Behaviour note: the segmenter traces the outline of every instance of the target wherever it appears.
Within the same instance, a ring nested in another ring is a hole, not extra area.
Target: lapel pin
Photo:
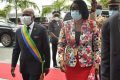
[[[33,29],[36,30],[36,28]]]

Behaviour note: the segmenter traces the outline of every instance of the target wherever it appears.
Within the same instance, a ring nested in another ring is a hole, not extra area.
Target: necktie
[[[27,30],[29,34],[30,27],[27,27]]]

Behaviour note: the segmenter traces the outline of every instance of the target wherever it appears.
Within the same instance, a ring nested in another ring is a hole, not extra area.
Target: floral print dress
[[[100,39],[99,34],[99,29],[98,31],[97,26],[95,22],[96,21],[88,20],[83,20],[83,22],[81,28],[81,32],[79,41],[79,45],[77,46],[76,47],[75,32],[75,25],[73,20],[69,20],[69,21],[64,22],[64,27],[61,29],[59,37],[58,50],[58,57],[60,62],[61,60],[65,61],[67,66],[74,67],[76,66],[77,62],[78,61],[79,61],[80,65],[80,67],[85,68],[83,67],[88,67],[92,66],[97,63],[100,63],[100,50],[99,43]],[[96,80],[93,78],[94,74],[90,74],[88,77],[88,80]],[[76,55],[78,58],[78,59],[77,61]]]

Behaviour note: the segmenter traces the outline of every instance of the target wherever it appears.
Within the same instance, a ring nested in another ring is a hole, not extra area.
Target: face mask
[[[31,25],[29,24],[33,21],[31,21],[31,16],[23,16],[21,19],[21,23],[27,25]]]
[[[102,10],[101,9],[97,9],[96,11],[96,15],[101,15],[102,14]]]
[[[110,10],[109,12],[109,16],[116,14],[118,11],[114,10]]]
[[[61,20],[58,18],[60,17],[58,17],[53,18],[57,21]]]
[[[71,16],[74,20],[78,20],[82,19],[82,16],[79,12],[79,10],[74,10],[72,11],[71,12]]]

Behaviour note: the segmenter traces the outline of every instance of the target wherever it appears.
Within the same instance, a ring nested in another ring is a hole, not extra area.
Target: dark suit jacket
[[[62,25],[61,21],[59,20],[60,21],[52,20],[49,24],[49,28],[48,26],[49,32],[52,32],[55,36],[59,37],[60,32]],[[52,43],[52,44],[56,44],[55,45],[58,43],[58,39],[54,37],[53,38],[51,35],[50,40]]]
[[[33,55],[32,55],[27,47],[24,42],[21,34],[21,30],[19,28],[16,32],[16,42],[15,46],[13,50],[12,59],[12,67],[16,67],[16,65],[20,54],[20,72],[23,73],[27,73],[25,72],[32,74],[40,74],[41,72],[41,63],[34,58]],[[35,43],[41,55],[42,55],[42,60],[43,58],[43,54],[45,57],[45,59],[44,70],[48,69],[50,66],[50,50],[49,46],[48,37],[46,31],[46,29],[40,25],[39,25],[36,23],[35,23],[32,31],[31,36]],[[21,55],[20,53],[21,51]]]
[[[104,25],[102,31],[102,50],[101,57],[102,55],[101,70],[101,80],[120,80],[120,12],[116,14],[108,19],[108,20]]]

